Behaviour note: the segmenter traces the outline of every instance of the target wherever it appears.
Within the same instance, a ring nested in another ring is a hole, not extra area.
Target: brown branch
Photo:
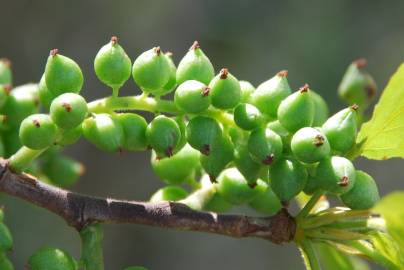
[[[80,230],[87,224],[96,222],[105,223],[129,223],[138,224],[189,231],[198,231],[225,235],[238,238],[245,237],[256,237],[265,239],[278,244],[291,241],[293,239],[296,227],[294,219],[284,210],[280,211],[277,215],[265,218],[240,215],[226,215],[196,211],[181,203],[169,202],[152,203],[146,202],[129,201],[92,197],[68,191],[46,184],[27,174],[18,174],[13,172],[8,168],[6,160],[0,158],[0,191],[27,201],[52,212],[65,219],[68,224]]]

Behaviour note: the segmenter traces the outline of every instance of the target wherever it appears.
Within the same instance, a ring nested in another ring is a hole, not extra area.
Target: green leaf
[[[404,253],[404,228],[403,224],[404,220],[404,208],[401,206],[404,205],[404,192],[394,192],[386,196],[374,207],[373,211],[382,215],[385,220],[388,232],[399,245]]]
[[[316,250],[321,263],[323,269],[332,270],[370,270],[369,266],[363,261],[358,258],[350,256],[351,255],[344,254],[338,250],[334,247],[323,243],[319,243],[315,245],[315,250]]]
[[[402,64],[390,80],[387,86],[384,90],[380,99],[374,110],[372,118],[363,125],[358,135],[357,143],[361,145],[359,153],[364,156],[371,159],[386,159],[394,157],[404,157],[404,71],[404,64]]]
[[[404,260],[402,250],[398,245],[396,241],[395,242],[389,234],[379,232],[372,235],[371,241],[374,247],[376,252],[380,255],[386,258],[398,266],[399,270],[404,268]]]

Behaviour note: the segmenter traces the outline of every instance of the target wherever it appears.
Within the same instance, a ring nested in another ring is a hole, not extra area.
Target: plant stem
[[[299,248],[301,252],[305,265],[307,270],[321,270],[321,267],[317,258],[314,248],[312,244],[309,240],[304,239],[298,243]]]
[[[13,155],[9,158],[9,165],[12,170],[18,173],[22,172],[23,171],[29,166],[32,161],[47,149],[47,148],[39,150],[34,150],[23,146]]]
[[[324,193],[322,190],[319,190],[315,192],[310,199],[299,213],[296,218],[297,220],[301,220],[308,216],[310,212],[317,203]]]
[[[90,224],[83,228],[80,232],[81,239],[82,245],[81,257],[81,261],[84,266],[86,270],[104,270],[103,253],[103,249],[102,245],[103,239],[103,230],[100,224]]]

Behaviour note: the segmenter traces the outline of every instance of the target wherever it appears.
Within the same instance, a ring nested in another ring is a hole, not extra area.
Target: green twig
[[[324,192],[320,190],[319,190],[315,192],[310,199],[299,213],[296,217],[297,220],[301,220],[308,216],[310,212],[317,203],[322,196],[323,196]]]
[[[81,262],[86,270],[104,270],[103,249],[102,245],[103,239],[103,230],[100,224],[90,224],[83,228],[80,232],[81,239],[82,245],[81,258]]]
[[[313,246],[311,242],[305,239],[304,239],[298,243],[299,249],[301,252],[305,265],[307,270],[321,270],[321,267],[318,259]]]
[[[9,165],[12,170],[18,173],[19,173],[25,170],[31,163],[31,162],[47,149],[47,148],[39,150],[34,150],[23,146],[13,155],[9,158]]]

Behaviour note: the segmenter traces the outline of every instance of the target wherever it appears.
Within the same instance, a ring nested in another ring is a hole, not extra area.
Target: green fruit
[[[357,106],[353,105],[353,106],[342,110],[338,112],[332,116],[323,124],[322,129],[327,138],[329,142],[331,147],[336,153],[343,154],[350,150],[354,145],[356,140],[357,130]]]
[[[169,73],[169,78],[168,82],[164,85],[162,89],[155,91],[148,91],[151,92],[156,96],[163,96],[167,94],[168,94],[174,90],[177,84],[176,79],[176,67],[172,59],[172,53],[170,52],[166,52],[165,55],[169,63],[170,72]]]
[[[1,254],[0,257],[0,269],[5,270],[14,270],[13,264],[11,262],[4,254]]]
[[[12,83],[12,79],[11,62],[7,59],[3,58],[1,59],[0,60],[0,84],[5,85],[11,85]]]
[[[188,80],[196,80],[201,82],[207,85],[211,81],[214,76],[214,68],[211,62],[203,52],[200,47],[199,43],[196,40],[186,55],[182,59],[179,64],[177,69],[176,78],[177,83],[180,84]]]
[[[312,125],[314,117],[315,109],[314,104],[312,99],[312,95],[310,95],[309,87],[307,84],[298,91],[290,95],[280,103],[277,113],[278,119],[282,125],[290,132],[294,132],[301,128]]]
[[[306,170],[303,165],[298,162],[285,159],[281,159],[272,165],[269,170],[270,186],[274,192],[282,202],[287,202],[294,198],[298,194],[302,191],[306,184],[308,175]]]
[[[182,110],[187,113],[200,113],[206,110],[210,106],[211,100],[209,93],[210,93],[210,89],[202,83],[198,81],[193,80],[189,80],[184,82],[176,89],[174,99],[175,105]]]
[[[367,64],[365,59],[360,59],[353,62],[348,68],[346,72],[343,77],[338,89],[338,93],[341,98],[345,100],[349,104],[358,104],[362,111],[366,109],[370,104],[375,96],[377,87],[372,77],[365,71],[363,69]]]
[[[287,78],[288,71],[281,71],[268,81],[264,82],[258,86],[256,90],[252,94],[250,100],[252,104],[256,106],[263,114],[271,118],[277,118],[277,110],[282,100],[284,100],[287,96],[291,94],[291,90]]]
[[[7,100],[12,88],[11,85],[1,85],[0,83],[0,110],[4,106]]]
[[[49,90],[53,95],[57,96],[67,92],[78,93],[81,91],[84,81],[82,72],[80,68],[77,63],[73,60],[65,56],[59,54],[57,49],[51,50],[46,64],[45,71],[45,79],[46,85]]]
[[[225,136],[226,137],[220,137],[212,143],[209,155],[200,155],[200,162],[204,170],[209,176],[212,182],[214,182],[223,169],[227,166],[229,162],[233,160],[234,156],[234,147],[229,137]]]
[[[315,109],[313,110],[315,111],[312,126],[320,126],[326,121],[329,116],[329,111],[328,106],[324,99],[318,94],[311,90],[310,92],[310,96],[311,94]]]
[[[241,96],[241,92],[240,85],[237,79],[233,75],[229,73],[227,68],[223,68],[217,76],[213,78],[209,84],[211,100],[213,106],[220,109],[229,109],[233,108],[240,102]]]
[[[287,129],[283,127],[279,121],[280,120],[274,120],[276,121],[269,122],[266,127],[270,129],[276,133],[281,137],[283,145],[283,152],[285,153],[289,153],[291,152],[290,145],[292,137],[292,135]]]
[[[326,137],[320,130],[313,128],[309,127],[305,127],[297,131],[292,138],[291,143],[291,149],[296,158],[300,161],[306,163],[313,163],[317,162],[330,155],[330,146],[328,141]]]
[[[4,157],[7,158],[11,156],[18,151],[21,147],[22,146],[19,135],[19,130],[17,129],[12,129],[7,131],[6,131],[2,134],[4,146],[5,148],[5,153]]]
[[[84,165],[70,158],[61,156],[56,157],[51,159],[47,161],[43,164],[43,171],[53,184],[60,187],[65,188],[71,187],[73,185],[78,181],[79,177],[83,175],[85,170]]]
[[[56,144],[61,146],[65,146],[74,144],[79,140],[83,133],[81,124],[80,125],[76,127],[71,129],[65,130],[63,132],[63,136],[61,136],[61,138],[56,141]]]
[[[214,185],[214,191],[212,195],[208,201],[207,201],[203,207],[203,210],[218,213],[224,213],[230,210],[232,206],[229,202],[228,202],[221,196],[217,190],[217,184],[211,182],[210,177],[206,174],[201,178],[200,182],[202,186],[203,190],[205,188],[209,189],[213,188],[210,186]]]
[[[71,129],[76,127],[83,122],[87,115],[88,109],[86,101],[83,97],[78,94],[72,93],[65,93],[55,98],[52,102],[50,108],[50,115],[55,124],[59,127],[63,129]]]
[[[13,246],[13,239],[11,233],[9,229],[4,223],[0,223],[0,252],[7,252],[11,250]]]
[[[241,128],[245,130],[252,130],[258,127],[262,124],[263,120],[262,116],[259,110],[253,105],[245,103],[241,103],[235,108],[234,113],[234,120],[237,125]]]
[[[234,162],[236,167],[245,178],[248,182],[250,184],[254,184],[259,177],[262,166],[261,164],[256,162],[251,156],[247,146],[245,145],[238,145],[235,151],[234,156]]]
[[[60,249],[48,247],[44,247],[35,252],[29,259],[28,265],[31,270],[76,270],[76,263],[74,259],[66,252]]]
[[[158,159],[155,152],[152,152],[151,161],[152,168],[155,174],[159,176],[162,180],[168,184],[174,184],[174,185],[183,183],[193,178],[196,171],[200,166],[199,163],[199,159],[200,153],[187,144],[181,149],[181,150],[171,157],[169,158]]]
[[[380,199],[377,185],[373,178],[368,174],[362,171],[358,170],[357,169],[356,174],[355,183],[352,189],[340,196],[345,205],[353,209],[369,209],[373,207]]]
[[[214,119],[209,117],[201,116],[196,116],[190,120],[187,126],[186,133],[187,140],[190,145],[194,148],[198,150],[205,155],[209,155],[211,148],[212,143],[218,138],[222,136],[222,130],[218,122]]]
[[[217,188],[220,195],[226,200],[230,203],[236,205],[240,205],[252,201],[257,194],[257,191],[249,186],[248,183],[241,173],[235,168],[230,168],[225,170],[219,175],[218,180]]]
[[[276,133],[270,129],[266,128],[260,128],[251,132],[248,141],[248,148],[250,153],[255,160],[265,165],[270,165],[281,156],[283,147],[282,140],[280,136]]]
[[[148,143],[156,152],[158,157],[160,158],[173,156],[174,150],[178,144],[180,140],[181,136],[181,132],[179,127],[176,121],[170,118],[163,115],[159,115],[151,121],[147,127],[146,132],[146,136]]]
[[[305,194],[310,195],[314,194],[314,192],[320,189],[320,184],[315,177],[309,174],[306,185],[305,186],[303,190]]]
[[[331,193],[338,194],[342,194],[348,192],[354,186],[355,182],[355,169],[352,163],[347,158],[337,156],[333,156],[333,157],[322,160],[319,164],[317,168],[315,177],[319,185],[322,189]]]
[[[184,115],[180,115],[175,117],[174,118],[174,119],[177,123],[180,129],[181,133],[180,141],[179,142],[174,150],[174,153],[176,153],[184,147],[187,142],[186,135],[186,126],[185,119]]]
[[[38,97],[36,94],[38,89],[36,84],[27,84],[15,88],[11,91],[4,106],[3,111],[7,116],[7,125],[13,128],[16,128],[20,125],[21,121],[30,115],[38,112]]]
[[[137,114],[131,113],[121,113],[123,114],[118,114],[116,118],[120,123],[123,128],[124,132],[123,149],[131,151],[139,151],[147,149],[147,140],[146,135],[147,123],[145,119],[141,116]]]
[[[94,60],[94,69],[97,76],[99,80],[110,87],[114,89],[119,88],[128,80],[131,74],[131,61],[130,59],[122,47],[118,43],[118,38],[115,36],[113,36],[110,42],[102,47],[97,54]]]
[[[170,64],[166,56],[161,51],[160,47],[156,47],[143,53],[134,61],[132,71],[132,75],[136,83],[142,90],[149,91],[158,91],[166,85],[170,78]]]
[[[240,102],[245,103],[246,103],[250,102],[250,98],[252,94],[255,90],[255,88],[250,82],[246,81],[239,81],[241,93],[241,97]]]
[[[19,131],[19,136],[22,144],[31,149],[40,150],[45,148],[51,145],[55,142],[57,133],[57,128],[49,115],[43,114],[33,114],[24,119],[21,124]]]
[[[158,190],[151,196],[150,201],[151,202],[172,201],[178,201],[183,199],[187,197],[188,196],[188,192],[184,189],[180,187],[176,186],[167,186]]]
[[[254,188],[257,190],[257,194],[254,198],[249,204],[249,206],[256,210],[256,211],[266,215],[267,216],[272,216],[279,212],[281,210],[282,206],[282,205],[279,199],[266,182],[263,181],[259,179],[257,182],[257,186]]]
[[[51,92],[49,90],[46,85],[45,76],[45,74],[43,74],[40,81],[38,85],[38,93],[40,101],[45,109],[49,109],[52,102],[55,98],[56,96]]]
[[[98,148],[101,150],[109,152],[115,152],[121,150],[122,148],[124,137],[124,132],[123,128],[118,120],[108,114],[95,114],[91,117],[87,118],[82,125],[82,129],[84,137]]]

